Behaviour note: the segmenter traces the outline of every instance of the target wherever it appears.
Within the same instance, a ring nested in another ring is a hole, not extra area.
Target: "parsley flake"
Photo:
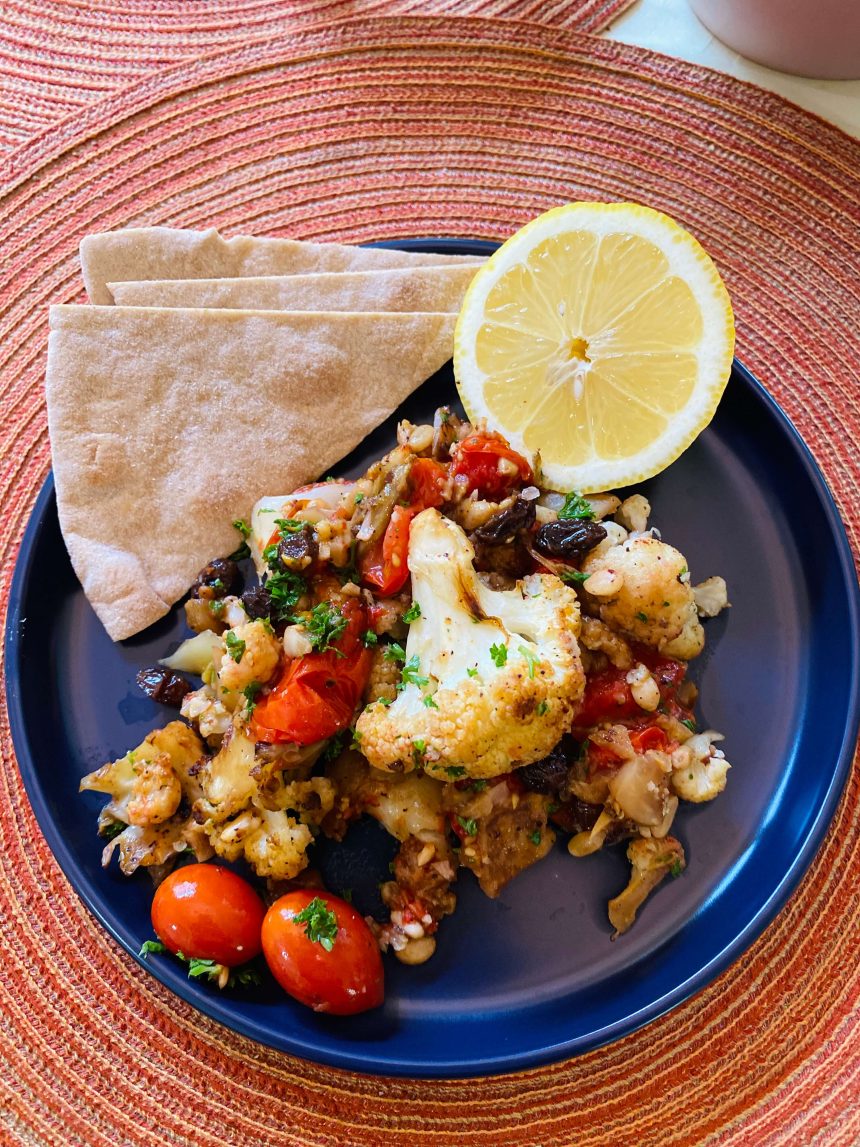
[[[466,672],[469,677],[474,678],[478,676],[478,671],[476,667],[472,668],[467,668]]]
[[[546,700],[542,700],[538,705],[536,709],[537,716],[542,716],[546,714],[549,708],[549,704]]]
[[[336,610],[327,602],[322,602],[314,607],[304,622],[305,629],[313,650],[321,653],[333,648],[333,643],[340,637],[347,626],[347,619],[343,614]],[[335,653],[342,657],[346,656],[339,650],[335,649]]]
[[[682,868],[680,860],[676,859],[673,863],[670,869],[670,873],[673,878],[676,878],[680,876],[682,871]]]
[[[398,642],[391,642],[383,649],[383,659],[387,661],[400,661],[405,662],[406,656],[404,648]]]
[[[239,532],[244,540],[247,540],[251,534],[251,526],[243,519],[237,519],[232,522],[233,527]]]
[[[368,629],[362,636],[362,641],[365,647],[371,647],[377,645],[378,641],[378,635],[372,630]]]
[[[332,952],[337,935],[338,927],[336,915],[327,907],[327,902],[316,896],[304,909],[293,917],[293,923],[298,924],[305,924],[305,933],[311,942],[319,943],[326,951]]]
[[[505,645],[499,643],[491,646],[489,652],[496,666],[501,668],[506,664],[508,651]]]
[[[566,495],[564,504],[558,512],[558,518],[562,520],[593,520],[595,516],[590,502],[578,492],[572,491]]]
[[[559,576],[563,582],[570,584],[582,584],[588,580],[591,575],[582,571],[576,570],[560,570]]]
[[[404,613],[402,617],[403,621],[409,624],[421,617],[421,609],[419,604],[417,601],[413,601],[409,608]]]
[[[458,766],[451,766],[449,767],[445,767],[443,771],[451,778],[457,778],[465,776],[466,771],[464,767]]]
[[[149,953],[161,954],[169,951],[162,942],[157,940],[146,940],[143,944],[139,952],[139,956],[145,959]]]
[[[475,836],[477,833],[477,821],[473,818],[464,818],[458,814],[456,819],[467,836]]]
[[[244,713],[245,717],[250,717],[254,710],[256,703],[256,699],[262,687],[261,683],[257,681],[252,681],[241,691],[246,700],[246,705]]]
[[[542,834],[540,828],[531,833],[529,839],[536,847],[540,845],[542,840]]]
[[[694,721],[690,719],[684,719],[680,722],[693,733],[695,734],[697,730],[696,725]]]
[[[435,701],[432,695],[427,694],[423,699],[423,703],[425,707],[429,708],[438,709],[439,707]]]
[[[411,684],[421,687],[429,684],[429,678],[420,674],[420,663],[418,655],[414,655],[405,663],[401,672],[401,682],[398,688],[403,688]]]
[[[292,571],[284,570],[279,570],[269,575],[265,584],[265,589],[269,592],[272,602],[271,617],[275,622],[294,620],[294,609],[299,600],[307,591],[307,583],[302,576]]]
[[[225,633],[224,638],[228,654],[236,664],[240,663],[247,647],[244,640],[238,637],[233,630],[229,630]]]
[[[647,615],[644,612],[640,611],[635,615],[637,619],[644,623],[648,621]]]
[[[354,497],[354,502],[357,506],[364,500],[365,494],[362,492],[357,492]]]
[[[123,832],[129,826],[124,822],[116,820],[107,824],[100,829],[99,835],[105,839],[112,840]]]

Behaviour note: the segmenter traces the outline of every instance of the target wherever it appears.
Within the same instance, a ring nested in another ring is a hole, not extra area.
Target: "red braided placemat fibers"
[[[0,9],[0,152],[19,146],[43,128],[79,111],[83,106],[160,69],[261,35],[274,42],[302,27],[371,15],[474,16],[539,21],[549,26],[596,33],[608,27],[635,0],[205,0],[79,0],[5,0]]]
[[[16,152],[0,213],[3,282],[0,352],[3,610],[16,547],[49,462],[42,391],[48,303],[81,297],[75,247],[86,231],[146,221],[349,241],[428,234],[502,238],[536,212],[573,198],[634,199],[662,208],[693,229],[717,260],[732,293],[738,322],[738,352],[788,410],[825,470],[856,545],[858,534],[860,251],[856,189],[860,144],[777,97],[721,75],[624,46],[531,25],[452,19],[370,20],[297,35],[281,45],[256,43],[160,75],[103,101]],[[3,910],[0,1122],[9,1143],[68,1144],[453,1144],[609,1147],[634,1143],[854,1144],[860,1141],[860,1043],[856,1021],[860,897],[857,769],[823,848],[790,904],[746,955],[695,999],[622,1042],[563,1064],[483,1081],[378,1081],[307,1064],[254,1045],[199,1016],[135,966],[90,918],[52,861],[22,792],[3,712],[0,879]]]

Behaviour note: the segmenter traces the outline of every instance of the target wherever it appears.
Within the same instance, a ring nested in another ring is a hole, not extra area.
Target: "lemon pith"
[[[515,448],[540,456],[544,483],[557,489],[589,492],[633,484],[663,470],[688,446],[712,418],[731,370],[735,328],[728,294],[711,259],[692,236],[666,215],[636,204],[576,203],[553,209],[530,222],[495,252],[474,278],[466,294],[455,332],[454,365],[459,394],[471,420],[483,419],[506,436]]]

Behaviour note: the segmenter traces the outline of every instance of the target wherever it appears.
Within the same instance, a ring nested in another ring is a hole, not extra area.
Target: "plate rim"
[[[15,562],[8,603],[4,652],[6,695],[12,741],[24,789],[40,829],[70,886],[92,915],[135,961],[187,1004],[228,1029],[265,1046],[321,1064],[375,1077],[464,1078],[518,1071],[592,1051],[636,1031],[675,1008],[708,985],[742,955],[776,917],[796,889],[820,849],[850,775],[860,721],[860,589],[848,536],[825,477],[796,427],[759,380],[736,357],[732,370],[765,406],[791,448],[824,513],[845,589],[845,604],[851,621],[849,701],[839,752],[826,792],[792,862],[750,922],[693,974],[627,1016],[591,1032],[530,1050],[428,1063],[378,1059],[368,1066],[367,1055],[351,1051],[349,1042],[333,1047],[326,1034],[323,1045],[292,1037],[274,1041],[266,1030],[242,1016],[226,1016],[219,1004],[171,968],[145,962],[124,937],[111,912],[91,892],[88,879],[80,871],[77,859],[55,826],[30,748],[23,702],[18,686],[22,642],[21,611],[38,540],[54,495],[53,472],[49,472],[32,508]],[[372,246],[444,253],[488,254],[499,245],[485,240],[425,238],[381,241]]]

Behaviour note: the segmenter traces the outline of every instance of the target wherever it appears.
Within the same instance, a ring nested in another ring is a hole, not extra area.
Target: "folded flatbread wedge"
[[[448,264],[434,267],[397,268],[366,271],[237,278],[154,280],[108,283],[115,304],[125,306],[196,307],[293,311],[456,312],[460,310],[465,292],[477,269],[475,265]]]
[[[133,635],[161,617],[188,589],[207,560],[230,553],[238,543],[232,520],[247,517],[257,497],[274,489],[288,491],[315,478],[344,456],[452,355],[454,314],[301,313],[77,306],[51,307],[46,392],[60,526],[75,570],[94,609],[114,641]]]
[[[225,240],[214,229],[199,231],[153,227],[125,229],[86,236],[79,247],[84,281],[91,303],[112,304],[113,298],[107,286],[108,282],[172,279],[228,278],[350,271],[399,267],[412,267],[483,262],[480,257],[407,252],[390,249],[357,247],[332,243],[313,243],[287,239],[240,236]]]

